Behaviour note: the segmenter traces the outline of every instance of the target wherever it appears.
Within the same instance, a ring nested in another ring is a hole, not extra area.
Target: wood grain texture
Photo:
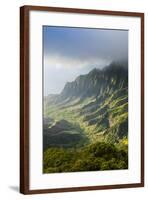
[[[28,193],[29,189],[29,11],[26,7],[22,7],[20,10],[20,192],[23,193]]]

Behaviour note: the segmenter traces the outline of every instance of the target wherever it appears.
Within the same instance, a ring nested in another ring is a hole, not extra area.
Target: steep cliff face
[[[127,69],[121,66],[117,66],[117,64],[111,64],[111,65],[107,67],[102,70],[96,69],[96,68],[91,71],[86,75],[81,75],[74,80],[76,81],[66,83],[66,84],[61,94],[61,96],[66,97],[64,98],[71,97],[79,97],[83,98],[93,96],[97,97],[97,96],[106,91],[107,92],[111,92],[107,94],[109,94],[115,90],[121,88],[127,87],[128,81],[128,76]]]
[[[126,137],[127,139],[128,131],[128,72],[127,67],[117,63],[113,63],[108,66],[100,70],[96,68],[91,71],[85,75],[81,75],[74,80],[76,81],[66,83],[60,95],[50,95],[44,99],[44,113],[45,117],[49,117],[56,121],[65,120],[73,124],[78,124],[79,128],[78,132],[82,132],[92,141],[101,140],[113,143],[117,142],[122,139]],[[50,132],[50,129],[47,130]]]

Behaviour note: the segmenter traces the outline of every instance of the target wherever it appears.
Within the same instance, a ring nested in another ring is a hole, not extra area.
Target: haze
[[[47,96],[49,94],[56,94],[61,92],[66,82],[73,81],[78,75],[87,73],[94,68],[100,68],[100,69],[114,61],[128,61],[128,30],[117,30],[101,29],[79,28],[53,27],[47,26],[43,26],[43,56],[44,78],[44,96]]]

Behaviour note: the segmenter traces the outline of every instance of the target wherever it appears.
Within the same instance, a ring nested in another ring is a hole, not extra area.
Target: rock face
[[[96,97],[102,94],[102,95],[106,93],[106,95],[108,94],[109,95],[116,90],[128,87],[128,72],[127,68],[115,63],[112,63],[112,64],[106,67],[102,70],[95,68],[87,74],[78,76],[73,82],[67,82],[60,95],[50,95],[46,97],[48,102],[52,103],[56,103],[64,101],[69,98],[70,99],[78,98],[78,97],[82,99],[84,98],[93,96]]]
[[[83,131],[90,140],[93,141],[102,139],[108,142],[114,143],[128,136],[128,67],[118,63],[113,63],[108,66],[100,70],[96,68],[91,71],[87,74],[78,76],[75,81],[66,83],[60,95],[51,95],[47,96],[44,100],[44,113],[46,117],[50,117],[52,120],[61,121],[55,125],[58,127],[62,123],[66,129],[68,122],[72,124],[78,124],[81,130],[77,129],[77,133],[83,129]],[[52,131],[54,127],[48,129],[49,132],[53,132]],[[70,127],[74,132],[74,127]],[[47,128],[45,132],[47,133]]]
[[[128,81],[128,76],[127,69],[126,69],[122,67],[116,66],[116,64],[113,64],[107,67],[103,70],[96,69],[96,68],[91,71],[86,75],[82,75],[76,78],[76,80],[72,82],[68,82],[65,86],[61,94],[61,96],[66,97],[64,98],[71,97],[81,97],[83,98],[93,96],[97,96],[101,94],[99,93],[102,93],[107,90],[112,91],[116,90],[117,89],[127,87]]]

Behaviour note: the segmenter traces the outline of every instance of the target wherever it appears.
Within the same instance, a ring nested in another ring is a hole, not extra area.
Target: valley
[[[108,66],[103,68],[102,70],[95,68],[87,74],[78,76],[73,82],[68,82],[65,86],[60,94],[49,95],[44,98],[44,115],[43,138],[44,164],[43,173],[60,172],[105,170],[116,169],[124,169],[128,168],[128,73],[127,66],[125,67],[118,63],[112,63]]]

